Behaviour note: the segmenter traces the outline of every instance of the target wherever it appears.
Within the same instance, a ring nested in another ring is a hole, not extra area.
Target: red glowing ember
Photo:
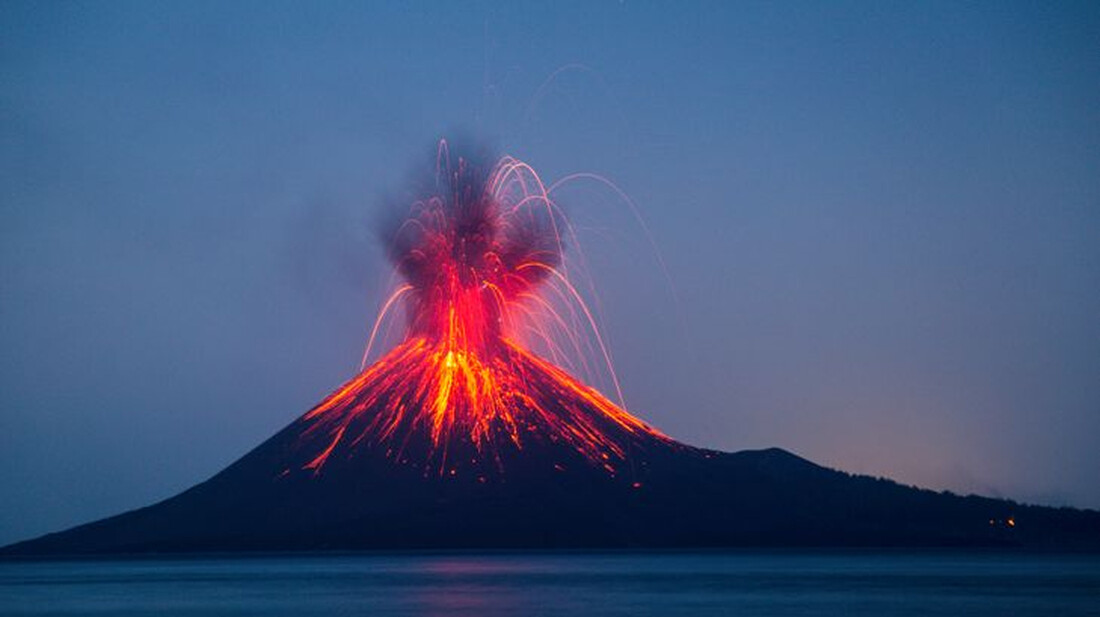
[[[406,322],[403,341],[303,417],[308,425],[298,445],[300,468],[319,474],[335,457],[353,458],[361,448],[384,452],[393,462],[420,467],[427,473],[451,475],[473,471],[479,475],[503,469],[501,452],[522,450],[530,441],[568,446],[585,460],[614,474],[632,448],[670,440],[558,366],[589,367],[593,356],[606,367],[616,390],[617,383],[591,311],[571,280],[565,265],[564,238],[575,244],[575,234],[531,166],[507,156],[487,168],[462,157],[452,163],[445,144],[441,142],[434,184],[390,230],[387,253],[404,282],[392,293],[375,322],[364,358],[364,365],[382,325],[398,305],[404,308]],[[532,352],[531,348],[541,349],[546,359]]]

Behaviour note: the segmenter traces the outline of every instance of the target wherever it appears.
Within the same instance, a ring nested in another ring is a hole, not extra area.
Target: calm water
[[[32,563],[0,563],[0,615],[264,615],[490,616],[501,615],[970,615],[1100,615],[1100,557],[998,554],[865,552],[846,553],[384,555]]]

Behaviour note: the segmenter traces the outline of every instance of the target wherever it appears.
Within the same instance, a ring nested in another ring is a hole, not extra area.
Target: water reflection
[[[296,615],[444,616],[551,615],[734,615],[1065,615],[1094,614],[1100,579],[1100,558],[1093,556],[1033,555],[985,553],[903,553],[881,552],[851,553],[595,554],[386,555],[77,562],[0,563],[0,615],[68,615],[171,616],[236,615],[272,617]]]

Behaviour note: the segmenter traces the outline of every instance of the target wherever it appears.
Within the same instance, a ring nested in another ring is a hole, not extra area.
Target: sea
[[[281,616],[322,615],[490,617],[499,615],[716,616],[888,616],[1055,616],[1100,615],[1100,556],[1001,552],[879,551],[749,551],[702,553],[625,553],[359,554],[297,556],[228,556],[168,559],[0,562],[0,616]]]

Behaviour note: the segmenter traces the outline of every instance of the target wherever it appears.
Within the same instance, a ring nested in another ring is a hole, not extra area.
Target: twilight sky
[[[373,229],[383,197],[401,188],[437,138],[457,132],[486,139],[535,166],[548,181],[577,171],[606,175],[636,200],[673,283],[667,283],[646,236],[613,191],[580,181],[558,196],[579,228],[599,293],[605,327],[630,409],[680,441],[727,450],[779,446],[826,465],[925,486],[1054,504],[1100,507],[1100,39],[1097,3],[573,3],[391,3],[288,4],[0,3],[0,505],[0,544],[164,499],[210,476],[280,429],[353,374],[388,275]]]

